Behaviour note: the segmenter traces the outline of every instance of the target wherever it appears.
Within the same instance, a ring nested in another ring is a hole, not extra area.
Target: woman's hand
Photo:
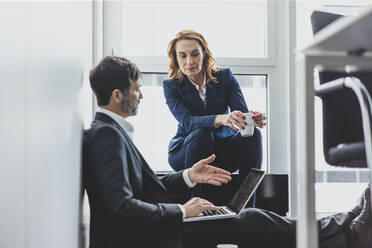
[[[228,114],[218,115],[217,114],[215,121],[215,127],[217,127],[221,126],[221,125],[230,127],[231,128],[235,131],[239,131],[239,129],[244,129],[244,125],[246,125],[245,118],[245,117],[241,111],[234,111]]]
[[[252,119],[253,117],[255,121],[257,126],[260,128],[261,128],[265,127],[266,123],[266,118],[265,114],[257,111],[251,111],[249,112],[253,114]]]

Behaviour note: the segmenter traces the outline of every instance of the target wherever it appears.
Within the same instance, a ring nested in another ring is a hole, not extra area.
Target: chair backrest
[[[357,156],[349,159],[343,158],[336,159],[329,151],[333,151],[342,144],[362,143],[364,142],[360,107],[356,95],[349,89],[346,88],[342,90],[322,98],[323,114],[323,147],[325,159],[330,165],[338,166],[361,167],[366,167],[365,158],[365,153],[363,149],[361,149]],[[324,70],[319,73],[319,79],[320,85],[336,79],[346,77],[353,76],[358,78],[366,85],[368,90],[372,93],[372,84],[368,82],[372,80],[372,76],[371,72],[364,71],[360,71],[353,73],[348,73],[341,71],[330,71]],[[311,20],[313,32],[314,35],[331,23],[342,17],[342,15],[318,11],[315,11],[311,16]],[[343,159],[347,161],[339,161]]]

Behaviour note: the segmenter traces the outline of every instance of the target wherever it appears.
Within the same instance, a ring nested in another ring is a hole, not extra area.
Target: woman
[[[214,165],[232,172],[239,170],[240,175],[246,175],[251,168],[261,168],[262,158],[261,132],[256,128],[252,137],[242,137],[238,131],[244,128],[245,120],[243,113],[247,113],[248,109],[238,82],[229,69],[217,68],[213,57],[205,39],[201,34],[191,30],[186,30],[177,34],[174,39],[170,41],[168,48],[169,64],[169,78],[163,82],[164,93],[168,107],[178,122],[178,129],[176,135],[171,140],[169,146],[169,163],[174,170],[178,171],[189,168],[199,160],[215,153],[216,157]],[[266,117],[262,113],[251,111],[258,127],[264,128]],[[195,195],[204,197],[200,189]]]

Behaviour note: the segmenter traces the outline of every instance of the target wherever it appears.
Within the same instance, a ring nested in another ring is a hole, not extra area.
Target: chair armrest
[[[316,87],[315,88],[315,92],[318,97],[323,98],[329,95],[345,88],[345,78],[340,78],[326,83],[324,83]]]

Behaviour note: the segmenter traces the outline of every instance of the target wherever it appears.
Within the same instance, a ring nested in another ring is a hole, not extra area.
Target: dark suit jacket
[[[180,242],[178,230],[182,222],[182,213],[179,207],[175,204],[176,200],[175,195],[186,192],[188,188],[183,179],[182,171],[168,175],[160,180],[150,168],[123,129],[110,117],[102,113],[97,113],[90,129],[85,131],[83,147],[83,182],[88,194],[91,212],[90,231],[90,247],[114,248],[119,247],[152,247],[159,243],[170,241]],[[174,243],[169,247],[176,247]],[[161,243],[160,247],[167,247]]]
[[[225,126],[217,128],[214,127],[214,122],[216,115],[222,114],[226,114],[230,111],[238,110],[244,113],[249,112],[238,82],[232,73],[230,69],[221,69],[214,75],[218,82],[212,81],[207,82],[206,91],[206,105],[205,107],[196,89],[186,76],[181,85],[175,80],[165,80],[163,83],[164,93],[168,107],[178,122],[178,129],[176,134],[171,140],[169,146],[169,153],[183,142],[186,137],[194,130],[198,128],[210,128],[218,137],[228,137],[234,135],[235,131],[230,128]]]

